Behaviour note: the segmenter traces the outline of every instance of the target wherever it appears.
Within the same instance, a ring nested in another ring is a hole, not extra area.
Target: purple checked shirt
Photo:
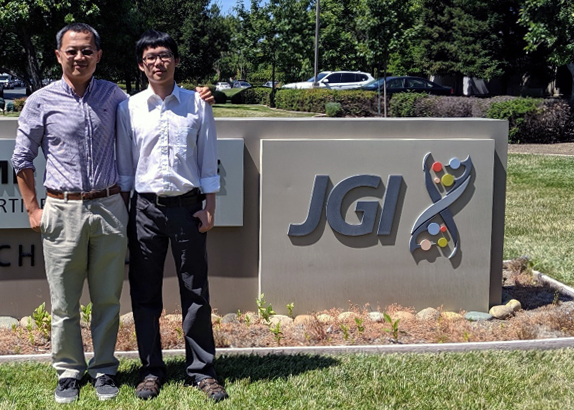
[[[113,83],[92,78],[90,84],[83,97],[78,97],[63,79],[56,81],[34,93],[27,99],[19,120],[15,150],[12,157],[12,163],[16,173],[24,169],[35,169],[33,162],[37,155],[41,146],[46,159],[46,172],[44,180],[44,186],[55,190],[76,192],[81,191],[102,190],[117,183],[117,173],[114,155],[116,110],[119,103],[129,97]]]

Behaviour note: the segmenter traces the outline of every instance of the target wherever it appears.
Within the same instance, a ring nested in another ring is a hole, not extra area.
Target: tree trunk
[[[570,99],[570,103],[573,104],[574,104],[574,62],[572,63],[567,64],[567,68],[568,68],[572,76],[572,85]]]
[[[40,66],[37,59],[37,54],[31,38],[25,27],[21,26],[19,31],[19,35],[21,44],[24,47],[27,59],[28,67],[28,71],[32,81],[32,90],[35,91],[42,87],[42,76]]]

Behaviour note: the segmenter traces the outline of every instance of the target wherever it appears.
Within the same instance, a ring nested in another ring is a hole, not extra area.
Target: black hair
[[[100,37],[98,33],[94,28],[87,24],[83,23],[73,23],[66,26],[59,31],[56,36],[57,44],[57,50],[61,49],[62,45],[62,39],[65,33],[69,31],[76,32],[86,32],[91,33],[93,37],[95,42],[96,48],[99,52],[101,46],[101,42]]]
[[[178,47],[175,41],[169,34],[152,29],[148,29],[145,33],[144,32],[136,44],[136,54],[138,62],[142,62],[143,55],[144,51],[148,48],[155,48],[161,46],[168,48],[173,54],[175,59],[179,59]]]

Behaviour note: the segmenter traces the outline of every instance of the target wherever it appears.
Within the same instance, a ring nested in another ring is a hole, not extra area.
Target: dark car
[[[450,87],[443,86],[435,83],[423,78],[410,76],[394,77],[395,76],[386,78],[387,84],[386,88],[388,94],[403,92],[418,92],[427,93],[435,95],[452,95],[454,90]],[[363,90],[367,90],[376,91],[379,87],[383,92],[384,78],[379,78],[379,79],[367,84],[362,87]]]

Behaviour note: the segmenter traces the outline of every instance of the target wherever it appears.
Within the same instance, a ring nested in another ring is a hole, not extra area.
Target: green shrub
[[[220,91],[212,91],[212,93],[215,99],[215,103],[218,104],[225,104],[227,101],[227,95],[224,93]]]
[[[389,113],[391,117],[416,117],[424,111],[422,109],[418,114],[417,112],[416,105],[420,100],[429,98],[429,94],[421,93],[403,92],[405,93],[398,93],[394,94],[390,100],[389,107]],[[421,116],[427,116],[425,113]]]
[[[509,142],[526,142],[522,137],[525,135],[526,117],[530,115],[535,115],[538,111],[542,101],[541,99],[525,98],[518,98],[501,102],[493,102],[488,110],[487,115],[488,118],[499,119],[505,119],[509,121]]]
[[[13,105],[14,111],[19,112],[21,112],[24,106],[26,100],[26,96],[22,98],[14,99],[13,101]]]
[[[245,104],[255,104],[270,105],[270,99],[271,89],[262,87],[253,87],[247,89],[243,92]]]
[[[326,103],[325,107],[326,115],[329,117],[343,117],[344,115],[344,111],[342,108],[340,103],[336,102],[328,102],[330,103]]]

